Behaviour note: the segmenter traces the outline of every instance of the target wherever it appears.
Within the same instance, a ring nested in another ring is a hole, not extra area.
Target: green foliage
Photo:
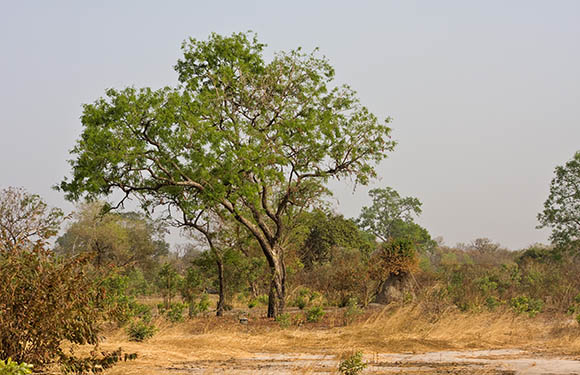
[[[305,287],[300,287],[297,292],[296,297],[293,302],[293,304],[302,310],[307,306],[311,304],[315,301],[320,299],[321,297],[320,293],[311,290]]]
[[[363,362],[363,352],[357,351],[351,355],[347,358],[340,362],[338,370],[343,375],[357,375],[361,373],[367,367],[367,363]]]
[[[20,363],[13,361],[10,357],[6,360],[0,360],[0,375],[22,375],[31,374],[33,366],[29,364],[25,363]]]
[[[400,225],[401,222],[406,223],[413,223],[413,216],[417,216],[421,214],[421,203],[417,198],[411,197],[401,197],[398,192],[389,187],[382,189],[372,189],[369,193],[373,201],[371,207],[363,207],[357,223],[365,230],[373,234],[383,241],[388,241],[389,239],[396,238],[394,231],[396,225]]]
[[[137,355],[136,353],[123,353],[120,347],[117,351],[109,352],[93,353],[90,357],[81,359],[70,356],[61,358],[61,365],[62,369],[65,374],[83,375],[93,373],[93,374],[102,372],[113,366],[118,362],[132,360],[136,359]]]
[[[351,324],[355,319],[363,313],[363,311],[359,306],[357,302],[356,298],[351,297],[348,301],[346,308],[344,312],[344,321],[345,325]]]
[[[165,311],[165,315],[169,321],[173,323],[182,322],[184,319],[183,314],[185,310],[188,306],[187,304],[176,302],[178,303],[173,303],[168,307],[170,308]]]
[[[209,297],[207,293],[203,293],[197,302],[194,300],[190,303],[188,304],[189,306],[188,314],[191,319],[201,313],[206,312],[209,308],[210,302]]]
[[[267,306],[268,304],[268,296],[264,294],[262,294],[253,299],[250,300],[248,304],[248,307],[251,308],[258,306]]]
[[[119,274],[116,272],[112,272],[100,279],[99,285],[103,293],[103,297],[100,302],[100,308],[105,312],[108,317],[116,322],[120,325],[124,325],[132,318],[137,317],[150,322],[152,316],[150,307],[146,305],[138,303],[135,297],[129,294],[129,276]]]
[[[580,151],[575,153],[574,157],[563,166],[557,166],[555,170],[555,176],[552,180],[550,186],[550,193],[544,204],[544,210],[537,215],[540,222],[540,227],[550,227],[552,230],[551,238],[554,243],[562,247],[574,248],[580,245]]]
[[[345,218],[341,215],[337,215],[320,210],[316,210],[305,219],[307,221],[308,232],[303,244],[299,250],[301,262],[309,269],[314,264],[324,264],[332,261],[338,251],[345,248],[354,249],[358,249],[363,255],[367,256],[371,253],[374,246],[373,239],[367,234],[359,229],[353,221]]]
[[[291,326],[291,315],[288,313],[282,313],[284,314],[279,314],[275,319],[276,323],[277,321],[279,325],[281,328],[287,328]]]
[[[485,303],[487,307],[490,311],[494,311],[497,307],[501,305],[501,302],[497,297],[493,296],[488,296],[485,301]]]
[[[236,33],[228,36],[213,34],[205,41],[190,39],[182,45],[183,56],[176,64],[179,87],[156,90],[130,87],[122,90],[108,89],[104,97],[84,106],[81,118],[83,132],[72,152],[72,179],[65,179],[58,187],[71,200],[108,196],[119,190],[125,193],[122,200],[135,195],[146,209],[168,205],[181,211],[177,214],[193,221],[201,209],[223,209],[224,216],[240,223],[259,243],[264,253],[272,259],[271,272],[275,287],[272,296],[278,302],[284,298],[284,237],[294,217],[286,214],[294,207],[309,207],[327,192],[326,185],[330,179],[351,177],[357,183],[366,184],[376,176],[375,165],[386,157],[396,144],[390,137],[389,117],[382,122],[362,105],[353,89],[334,83],[334,69],[327,60],[316,52],[306,54],[299,49],[275,54],[270,61],[264,60],[263,46],[253,34]]]
[[[306,314],[306,318],[308,322],[318,322],[324,317],[325,313],[324,309],[320,306],[313,306],[308,310]]]
[[[66,231],[57,241],[55,252],[64,256],[73,256],[83,253],[89,252],[94,254],[93,261],[94,266],[100,269],[112,266],[125,269],[134,267],[151,272],[156,262],[160,256],[167,254],[169,245],[163,240],[167,230],[162,223],[148,218],[142,214],[134,212],[119,213],[115,212],[106,212],[106,204],[101,202],[81,204],[74,216],[74,220],[68,227]]]
[[[525,296],[519,296],[511,299],[510,304],[513,310],[518,313],[527,313],[531,317],[533,317],[542,311],[543,306],[544,302],[540,299],[536,299]]]
[[[181,286],[182,281],[182,277],[178,274],[174,266],[171,263],[165,262],[161,268],[157,276],[157,284],[160,291],[164,299],[165,309],[169,309],[171,305],[173,297],[175,297]]]
[[[127,328],[126,331],[129,337],[129,341],[134,341],[141,342],[153,336],[157,330],[154,324],[143,320],[137,320],[132,322]]]

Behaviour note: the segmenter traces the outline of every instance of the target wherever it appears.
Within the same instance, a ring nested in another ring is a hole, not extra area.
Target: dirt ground
[[[377,353],[363,357],[368,366],[363,374],[520,374],[538,375],[545,374],[580,374],[580,360],[549,356],[544,356],[519,350],[498,350],[466,351],[446,351],[415,354]],[[334,355],[308,354],[281,354],[257,353],[253,358],[233,359],[220,361],[202,360],[178,363],[170,367],[157,369],[159,374],[264,374],[336,374],[339,361]]]
[[[364,352],[364,361],[369,365],[362,374],[580,374],[580,326],[566,315],[560,316],[546,315],[532,318],[507,312],[485,313],[463,313],[451,311],[431,317],[416,306],[403,308],[370,310],[351,324],[346,325],[341,310],[330,311],[320,323],[306,323],[301,312],[292,310],[292,326],[285,328],[257,313],[250,315],[248,324],[241,324],[236,313],[220,318],[207,316],[176,324],[158,320],[159,332],[152,338],[142,343],[130,342],[123,328],[109,330],[101,346],[105,351],[122,347],[125,352],[138,354],[137,359],[119,364],[106,373],[113,375],[141,375],[164,374],[170,375],[205,374],[336,374],[340,360],[356,351]]]

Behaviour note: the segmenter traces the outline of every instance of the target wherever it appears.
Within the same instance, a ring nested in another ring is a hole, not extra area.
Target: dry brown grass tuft
[[[163,321],[158,321],[159,332],[151,339],[142,343],[129,342],[123,330],[110,331],[102,345],[104,349],[113,349],[121,346],[126,352],[136,352],[139,356],[136,361],[123,363],[113,369],[110,374],[153,374],[174,364],[197,360],[222,360],[250,358],[259,353],[314,353],[336,355],[356,349],[366,353],[407,352],[423,352],[452,349],[520,348],[535,351],[549,351],[576,355],[580,354],[580,327],[567,316],[540,316],[533,318],[508,312],[480,313],[463,313],[456,311],[448,311],[437,317],[429,317],[418,305],[398,308],[392,307],[367,313],[365,318],[350,326],[333,326],[332,322],[338,322],[337,316],[339,312],[329,314],[321,324],[281,329],[276,322],[260,317],[251,318],[248,325],[239,324],[235,316],[198,318],[184,323],[172,325]]]

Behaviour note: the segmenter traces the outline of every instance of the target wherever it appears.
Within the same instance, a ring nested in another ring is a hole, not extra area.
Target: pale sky
[[[392,186],[403,195],[417,196],[423,203],[423,214],[419,220],[434,236],[443,236],[447,245],[487,237],[513,249],[547,241],[548,231],[536,229],[536,216],[546,198],[555,165],[565,164],[580,147],[580,1],[253,1],[0,1],[0,188],[17,185],[42,196],[50,204],[70,211],[75,207],[50,188],[69,174],[68,153],[80,133],[81,104],[93,102],[109,88],[175,85],[177,76],[172,67],[180,56],[180,43],[189,36],[205,40],[210,32],[226,34],[253,29],[268,46],[267,54],[300,46],[308,50],[318,46],[336,68],[338,84],[347,83],[357,90],[362,102],[380,117],[393,116],[393,135],[400,145],[377,169],[380,179],[352,193],[352,185],[333,182],[337,210],[348,217],[357,216],[362,206],[369,205],[368,188]]]

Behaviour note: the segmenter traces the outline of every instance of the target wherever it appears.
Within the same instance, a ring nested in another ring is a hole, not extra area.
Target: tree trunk
[[[269,259],[271,276],[271,280],[268,305],[268,317],[275,318],[284,312],[285,306],[285,297],[286,271],[282,253],[282,251],[272,252],[272,256]]]
[[[219,256],[216,256],[216,260],[218,272],[219,288],[219,299],[217,305],[216,312],[216,316],[223,316],[225,304],[225,287],[224,272],[224,268],[222,260]]]

